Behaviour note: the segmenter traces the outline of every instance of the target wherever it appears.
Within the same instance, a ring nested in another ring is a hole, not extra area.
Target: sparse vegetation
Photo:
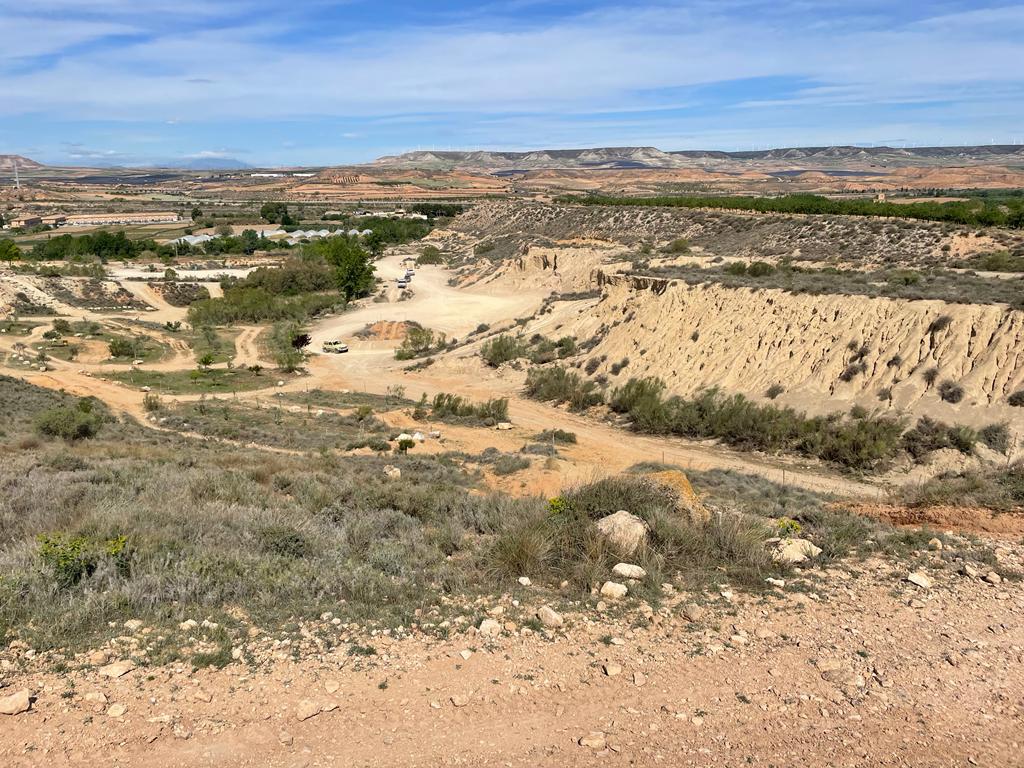
[[[568,403],[573,410],[582,410],[601,403],[603,398],[595,383],[584,379],[574,372],[560,366],[553,366],[545,368],[535,368],[528,373],[525,390],[527,395],[534,399],[559,403]]]
[[[964,388],[959,384],[951,380],[944,380],[939,386],[938,391],[941,398],[945,401],[954,404],[958,403],[964,398]]]
[[[479,403],[474,403],[460,396],[447,393],[439,393],[434,397],[431,407],[431,417],[443,421],[451,423],[474,424],[489,426],[508,420],[508,399],[493,399]]]
[[[613,391],[609,403],[612,410],[628,415],[634,427],[640,431],[700,438],[715,437],[730,445],[749,450],[790,451],[818,458],[851,469],[868,470],[892,458],[900,448],[901,421],[886,417],[852,413],[848,416],[808,417],[791,409],[754,403],[741,395],[725,396],[715,389],[702,391],[692,399],[664,397],[665,385],[659,378],[633,379]]]

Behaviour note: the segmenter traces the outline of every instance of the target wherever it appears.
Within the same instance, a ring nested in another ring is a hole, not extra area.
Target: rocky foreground
[[[546,607],[543,592],[525,578],[514,593],[461,608],[445,620],[424,612],[421,623],[395,631],[370,631],[328,616],[275,634],[252,630],[225,668],[194,669],[190,663],[147,667],[137,661],[158,638],[140,622],[127,622],[118,640],[63,667],[15,642],[3,652],[0,706],[0,764],[7,766],[72,765],[221,766],[555,766],[590,765],[741,766],[1019,766],[1024,735],[1024,591],[1020,582],[958,560],[948,551],[924,553],[914,565],[875,560],[797,574],[762,596],[743,595],[724,584],[705,600],[667,588],[661,607],[599,595],[571,610]],[[996,550],[999,572],[1020,572],[1024,546],[1002,544]],[[217,629],[198,617],[187,628],[197,639]]]

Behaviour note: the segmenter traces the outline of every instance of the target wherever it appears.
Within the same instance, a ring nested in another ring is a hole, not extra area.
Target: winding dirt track
[[[562,451],[564,458],[557,476],[549,476],[544,487],[526,487],[530,491],[556,492],[560,486],[611,474],[643,461],[661,461],[699,470],[731,469],[809,490],[864,500],[877,500],[883,494],[881,488],[817,467],[803,466],[791,461],[751,455],[681,439],[644,436],[561,409],[519,397],[519,382],[481,377],[478,365],[465,370],[439,365],[412,373],[405,370],[410,363],[394,360],[395,341],[359,341],[354,333],[377,321],[411,320],[459,339],[483,323],[496,327],[533,313],[544,298],[538,292],[505,291],[493,285],[483,288],[458,288],[448,285],[450,273],[439,267],[421,267],[412,281],[413,297],[399,302],[393,281],[405,271],[401,261],[408,253],[385,256],[377,265],[378,276],[389,281],[388,303],[367,302],[349,312],[318,322],[311,331],[313,355],[308,363],[309,374],[284,386],[238,394],[241,400],[266,400],[277,392],[313,389],[347,389],[383,394],[389,387],[402,386],[412,395],[452,392],[476,399],[507,396],[514,430],[504,434],[487,430],[457,430],[446,426],[448,434],[458,432],[463,450],[479,450],[492,445],[514,448],[544,429],[559,428],[577,433],[578,445]],[[49,372],[14,369],[13,374],[38,385],[101,398],[114,409],[131,415],[146,424],[141,391],[87,374],[130,367],[107,364],[65,363],[53,360]],[[143,316],[163,322],[185,319],[186,310],[168,305],[143,283],[124,282],[135,295],[157,304],[157,311]],[[263,364],[256,341],[260,327],[243,327],[237,339],[235,365]],[[176,348],[174,357],[143,367],[148,370],[179,370],[193,367],[189,350]],[[327,339],[344,339],[352,349],[347,355],[327,355],[316,352]],[[110,317],[78,310],[75,315],[109,322]],[[0,337],[0,349],[10,350],[15,339]],[[185,402],[200,396],[179,395],[172,399]],[[468,346],[452,354],[462,357],[475,347]]]

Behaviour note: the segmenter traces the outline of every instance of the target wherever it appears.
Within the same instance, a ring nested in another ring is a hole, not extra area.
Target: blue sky
[[[651,145],[666,149],[738,149],[821,144],[948,144],[1024,142],[1024,4],[975,2],[748,0],[633,2],[506,0],[476,2],[261,0],[0,0],[0,153],[18,153],[52,164],[138,164],[181,159],[233,157],[255,165],[319,165],[351,163],[412,149],[530,149],[560,147]]]

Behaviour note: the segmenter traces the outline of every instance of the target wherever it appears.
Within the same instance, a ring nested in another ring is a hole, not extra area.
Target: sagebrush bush
[[[508,402],[507,398],[493,399],[478,403],[474,403],[463,397],[448,393],[438,393],[432,402],[431,411],[432,417],[443,421],[463,423],[477,423],[488,426],[508,420]]]
[[[635,428],[641,431],[699,438],[714,437],[736,447],[752,450],[791,451],[817,457],[853,469],[868,469],[894,457],[899,449],[903,423],[896,419],[859,413],[848,416],[808,417],[789,408],[758,404],[740,395],[725,396],[716,389],[704,390],[691,399],[663,396],[664,384],[659,378],[633,379],[613,392],[609,404],[614,411],[629,414]]]
[[[582,410],[601,403],[603,398],[595,383],[581,378],[578,374],[560,366],[554,366],[546,368],[535,368],[528,373],[525,390],[527,395],[534,399],[559,403],[567,403],[575,410]]]
[[[39,413],[35,421],[36,431],[43,436],[61,438],[68,441],[75,441],[94,437],[100,430],[103,421],[99,414],[93,411],[93,406],[91,400],[83,399],[75,407],[63,406],[49,409]]]
[[[963,398],[965,393],[964,389],[960,384],[950,380],[944,380],[939,386],[938,390],[941,398],[945,401],[954,404],[959,403]]]

